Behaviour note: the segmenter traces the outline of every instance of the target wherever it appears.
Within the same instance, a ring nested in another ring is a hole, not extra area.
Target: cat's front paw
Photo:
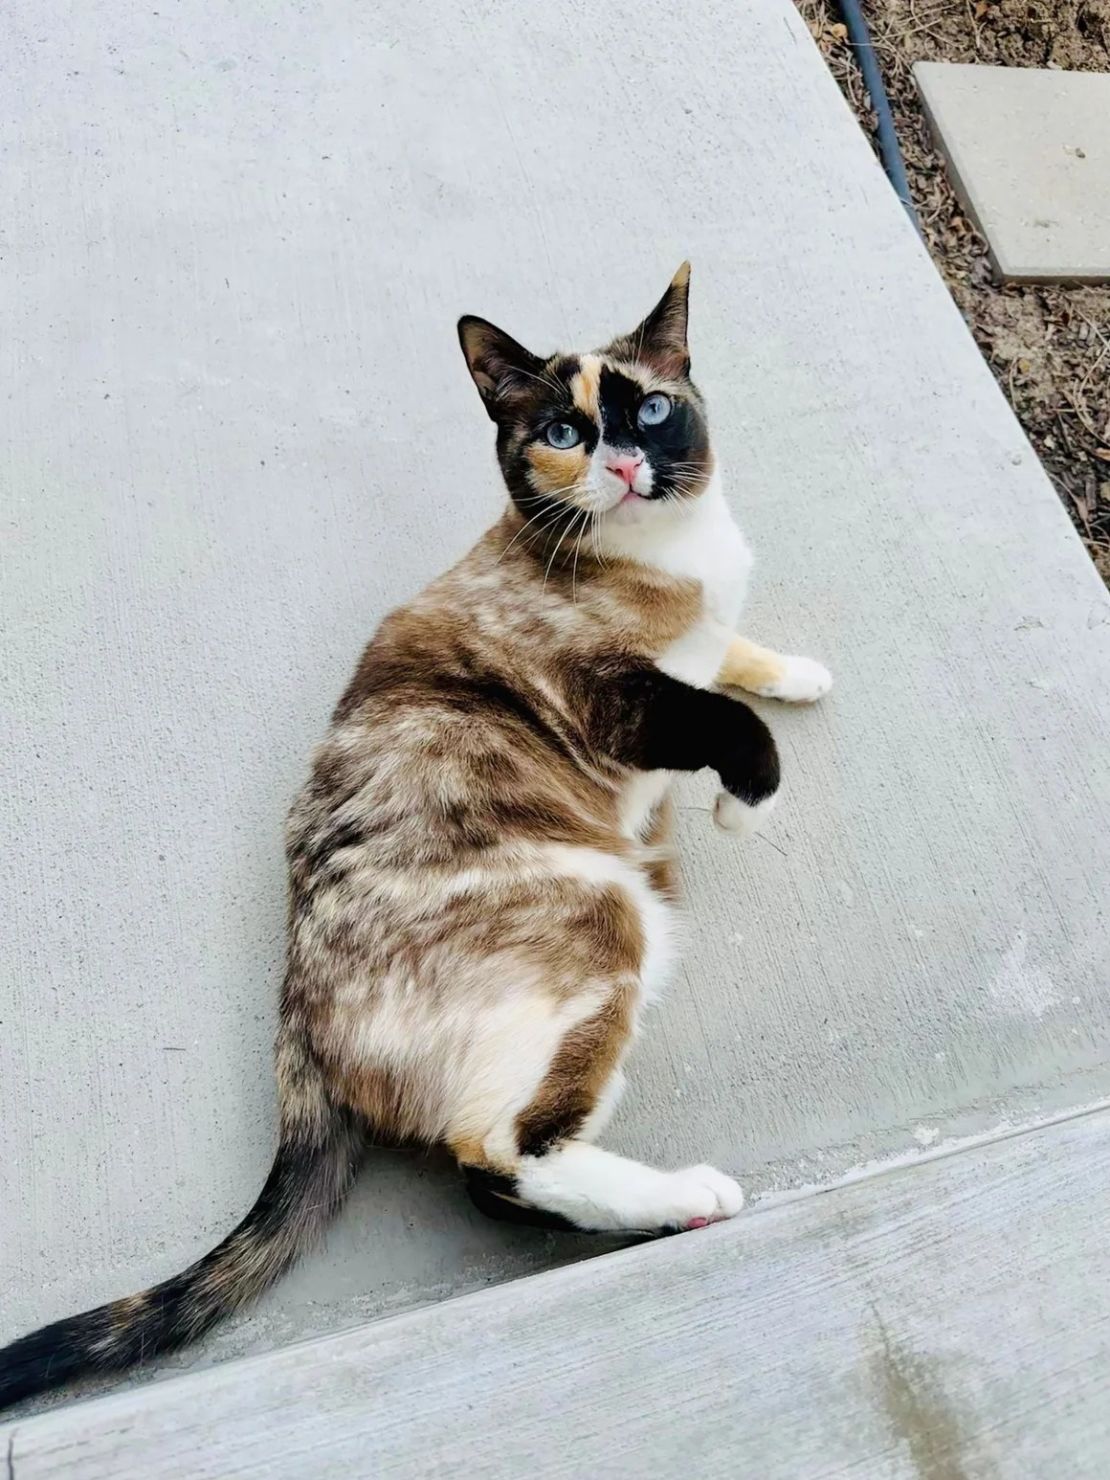
[[[714,809],[714,822],[722,830],[744,838],[750,837],[759,831],[767,817],[773,809],[777,800],[777,792],[752,805],[722,790],[717,797]]]
[[[754,690],[759,696],[794,703],[812,703],[823,697],[832,687],[832,675],[826,667],[816,660],[802,656],[783,656],[780,660],[783,667],[775,679]]]

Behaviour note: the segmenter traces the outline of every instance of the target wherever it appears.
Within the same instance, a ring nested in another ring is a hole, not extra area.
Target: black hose
[[[889,102],[869,32],[858,0],[836,0],[841,14],[877,119],[877,141],[884,169],[915,228],[920,234],[920,227],[912,199],[909,184]]]

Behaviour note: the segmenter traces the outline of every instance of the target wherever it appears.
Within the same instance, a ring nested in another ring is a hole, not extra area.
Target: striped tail
[[[348,1112],[329,1103],[316,1070],[299,1046],[286,1044],[284,1068],[293,1070],[293,1092],[287,1099],[281,1141],[264,1188],[250,1212],[224,1241],[185,1271],[143,1292],[53,1323],[0,1349],[0,1408],[89,1374],[119,1372],[155,1355],[171,1352],[197,1339],[226,1316],[260,1295],[294,1263],[339,1207],[354,1177],[362,1141]],[[295,1118],[288,1114],[290,1100],[300,1113]],[[279,1049],[279,1082],[283,1065]]]

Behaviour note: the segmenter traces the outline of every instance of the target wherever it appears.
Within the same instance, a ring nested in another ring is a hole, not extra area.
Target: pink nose
[[[644,460],[643,454],[623,456],[614,457],[607,461],[605,465],[607,469],[622,479],[631,490],[636,475]]]

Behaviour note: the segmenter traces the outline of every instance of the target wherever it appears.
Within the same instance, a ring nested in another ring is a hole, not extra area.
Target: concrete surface
[[[986,238],[995,270],[1004,281],[1101,281],[1110,279],[1110,75],[1041,69],[919,62],[913,66],[935,141],[946,157],[959,198]]]
[[[0,1448],[21,1480],[304,1480],[473,1476],[477,1480],[595,1475],[671,1480],[691,1475],[721,1480],[881,1480],[1105,1480],[1110,1440],[1110,1114],[1103,1112],[716,1228],[527,1280],[282,1351],[0,1430]]]
[[[3,430],[6,784],[0,791],[4,949],[0,1049],[0,1338],[171,1274],[223,1234],[256,1196],[274,1144],[269,1050],[283,939],[282,817],[333,701],[377,618],[462,550],[499,509],[490,432],[454,342],[455,315],[482,311],[534,344],[593,341],[637,318],[687,253],[695,263],[693,346],[735,506],[760,555],[750,635],[828,659],[839,685],[817,712],[767,711],[782,745],[788,791],[772,829],[745,852],[710,827],[707,783],[686,790],[682,834],[692,926],[681,972],[647,1029],[611,1145],[665,1164],[714,1159],[762,1197],[835,1180],[862,1164],[1059,1112],[1109,1092],[1110,1002],[1105,882],[1110,868],[1110,601],[789,0],[613,3],[248,6],[206,0],[187,8],[17,0],[3,11]],[[332,1238],[256,1311],[181,1360],[202,1365],[537,1270],[600,1246],[481,1222],[437,1158],[375,1157]]]

